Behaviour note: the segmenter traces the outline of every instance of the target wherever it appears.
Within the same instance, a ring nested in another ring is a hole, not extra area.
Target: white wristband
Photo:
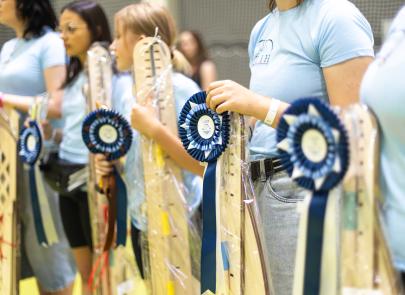
[[[279,107],[281,103],[281,101],[277,99],[272,98],[271,101],[269,109],[265,119],[264,118],[264,123],[269,126],[272,126],[277,115]]]

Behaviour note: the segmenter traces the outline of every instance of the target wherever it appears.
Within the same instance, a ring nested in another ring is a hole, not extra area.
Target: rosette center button
[[[319,163],[323,161],[327,157],[328,151],[328,145],[326,139],[322,133],[317,129],[309,129],[303,134],[301,144],[303,152],[306,158],[315,163]]]
[[[214,134],[215,130],[215,126],[214,121],[211,117],[207,115],[204,115],[199,118],[197,126],[198,130],[198,132],[202,138],[206,139],[210,139]]]

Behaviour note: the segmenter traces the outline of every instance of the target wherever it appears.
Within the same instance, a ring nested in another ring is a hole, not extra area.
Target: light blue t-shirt
[[[24,96],[34,96],[46,92],[46,87],[44,75],[44,70],[51,67],[65,64],[65,50],[63,42],[57,33],[53,32],[49,29],[46,29],[46,33],[40,37],[27,40],[20,38],[15,38],[6,42],[3,46],[0,55],[0,91],[5,93]]]
[[[143,205],[145,201],[144,186],[143,163],[140,142],[140,134],[135,130],[133,130],[133,143],[127,155],[124,170],[124,175],[127,186],[128,198],[128,206],[131,218],[133,223],[139,230],[146,230],[147,219],[145,207]],[[188,210],[190,216],[201,202],[202,196],[202,181],[201,177],[195,175],[185,170],[182,170],[184,185],[184,197],[187,202]],[[179,73],[173,73],[173,83],[176,108],[177,115],[179,115],[183,106],[188,98],[200,90],[198,86],[190,79]],[[117,110],[130,120],[132,107],[136,101],[132,95],[132,88],[128,87],[126,95],[122,96],[125,100],[116,104]]]
[[[47,91],[44,74],[45,69],[55,66],[65,65],[66,57],[63,42],[59,35],[48,28],[46,28],[43,35],[39,37],[26,40],[22,38],[15,38],[6,42],[3,46],[0,55],[0,92],[16,95],[27,96],[34,96],[42,94]],[[56,145],[50,141],[45,141],[45,147],[49,152],[57,149]],[[61,126],[61,120],[50,120],[50,122],[55,128]],[[23,123],[26,114],[21,114],[21,120]]]
[[[294,8],[281,12],[276,9],[257,23],[252,32],[249,45],[250,68],[251,72],[250,89],[262,95],[279,99],[285,102],[291,102],[299,98],[314,97],[329,101],[322,69],[361,56],[373,56],[373,37],[370,25],[357,8],[347,0],[305,0],[302,4]],[[256,125],[249,147],[251,160],[277,156],[275,130],[259,121]]]
[[[82,138],[82,124],[87,112],[87,105],[86,98],[83,92],[83,87],[87,82],[87,77],[82,71],[73,82],[64,89],[64,94],[62,106],[63,132],[63,137],[60,144],[59,157],[70,162],[80,164],[87,164],[89,152]],[[126,90],[131,87],[132,83],[125,74],[113,75],[112,88],[112,98],[113,108],[115,101],[125,100],[125,98],[121,98],[126,95]]]
[[[381,191],[385,201],[383,210],[387,236],[392,252],[395,265],[400,271],[405,272],[405,133],[404,129],[405,123],[405,118],[403,106],[405,101],[405,6],[395,19],[389,32],[387,40],[375,60],[368,69],[364,77],[361,88],[361,98],[375,113],[378,118],[381,134],[380,181]]]

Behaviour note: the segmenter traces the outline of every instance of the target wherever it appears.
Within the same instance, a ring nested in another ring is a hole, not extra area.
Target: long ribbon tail
[[[217,161],[209,162],[204,176],[203,187],[203,229],[202,238],[201,261],[201,294],[205,293],[208,290],[215,294],[216,290],[216,240],[217,236],[216,207],[216,171]]]
[[[37,188],[36,183],[36,177],[37,177],[35,168],[34,166],[30,166],[29,171],[29,180],[31,195],[32,210],[33,212],[34,221],[38,243],[44,246],[48,246],[49,245],[46,236],[42,219],[41,214],[41,210],[39,201]]]
[[[304,289],[303,294],[320,294],[321,278],[321,266],[323,242],[324,225],[326,209],[328,199],[327,195],[314,193],[309,206],[307,232],[306,256],[304,278]]]
[[[45,235],[49,245],[55,244],[59,242],[59,240],[54,221],[51,211],[47,193],[45,189],[44,181],[42,176],[38,165],[35,165],[35,174],[36,186],[39,199],[39,203],[42,220],[42,224],[44,225]]]
[[[117,229],[117,246],[126,246],[127,230],[127,193],[126,186],[119,172],[114,167],[114,174],[117,191]]]
[[[107,184],[106,194],[108,201],[108,226],[105,244],[104,247],[104,251],[108,251],[112,246],[114,240],[115,226],[116,217],[117,209],[117,198],[115,178],[113,175],[110,175],[104,178],[107,180],[103,182]]]

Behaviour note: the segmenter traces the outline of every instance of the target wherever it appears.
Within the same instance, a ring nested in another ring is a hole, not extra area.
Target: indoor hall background
[[[175,16],[180,29],[193,29],[201,32],[208,47],[212,58],[217,63],[219,79],[233,79],[247,86],[249,82],[249,76],[247,48],[250,32],[255,23],[267,13],[267,0],[150,0],[154,2],[160,2],[168,4]],[[377,51],[382,41],[384,33],[389,23],[401,6],[405,4],[405,0],[351,0],[364,14],[372,25]],[[109,18],[111,24],[113,24],[113,14],[123,6],[139,1],[121,0],[98,0],[103,6]],[[0,30],[0,47],[7,40],[13,37],[12,32],[1,25]],[[52,0],[55,9],[58,13],[61,7],[70,1],[63,0]]]

